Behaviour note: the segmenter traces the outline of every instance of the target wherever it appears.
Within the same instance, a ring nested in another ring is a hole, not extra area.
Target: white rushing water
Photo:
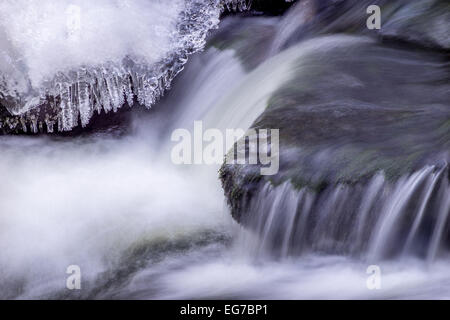
[[[86,278],[91,280],[106,270],[130,248],[146,242],[175,240],[192,237],[197,233],[207,230],[228,234],[223,228],[232,222],[228,212],[224,211],[224,200],[217,172],[218,166],[177,167],[170,161],[170,150],[173,145],[170,140],[170,131],[178,127],[191,129],[194,120],[204,120],[206,126],[217,128],[247,128],[254,117],[261,113],[270,95],[289,75],[283,73],[296,55],[286,54],[265,65],[248,76],[231,51],[219,51],[212,49],[201,56],[196,57],[180,80],[180,84],[160,106],[160,112],[135,121],[136,134],[119,140],[104,135],[71,141],[55,141],[49,138],[18,138],[4,137],[1,141],[2,156],[0,166],[3,179],[7,182],[2,190],[1,221],[4,228],[0,257],[3,273],[3,280],[7,285],[25,296],[47,294],[56,289],[66,275],[59,272],[72,263],[83,265],[87,268]],[[225,106],[235,107],[227,124],[223,116]],[[28,181],[25,188],[19,187],[22,181]],[[163,129],[169,133],[161,138]],[[281,64],[281,69],[272,67]],[[239,90],[244,85],[249,89]],[[166,109],[174,114],[167,114]]]
[[[232,50],[219,51],[213,48],[193,56],[175,82],[174,87],[151,114],[134,118],[132,133],[119,137],[106,133],[68,139],[47,137],[0,137],[0,298],[136,298],[140,299],[177,298],[277,298],[290,299],[313,298],[450,298],[449,260],[445,255],[437,255],[450,205],[447,194],[449,186],[443,182],[440,168],[425,168],[390,185],[382,175],[375,176],[366,187],[358,210],[359,218],[345,224],[343,200],[351,198],[350,190],[338,187],[325,194],[323,215],[316,228],[308,230],[307,218],[316,196],[304,191],[293,190],[287,183],[257,198],[254,209],[260,220],[261,233],[244,229],[230,218],[218,177],[218,165],[175,166],[170,159],[172,129],[180,128],[192,129],[194,120],[203,120],[206,128],[247,128],[264,109],[272,93],[290,78],[291,64],[314,50],[368,40],[354,37],[323,37],[281,52],[251,72],[246,71]],[[107,19],[146,19],[146,5],[162,11],[162,23],[156,18],[139,25],[143,33],[121,41],[116,48],[114,40],[104,45],[119,58],[132,42],[140,42],[140,47],[132,47],[145,55],[149,49],[155,55],[144,57],[150,59],[165,56],[168,43],[164,38],[154,49],[157,40],[145,41],[146,27],[158,26],[170,33],[178,16],[178,1],[122,1],[121,5],[129,4],[135,9],[123,14],[112,4],[99,35],[109,36]],[[423,216],[434,188],[439,188],[438,196],[446,200],[441,202],[426,258],[403,254],[402,259],[386,260],[380,258],[387,243],[395,242],[396,227],[407,214],[406,203],[417,196],[425,204],[418,207],[409,223],[409,232],[403,237],[405,250],[414,245],[424,223]],[[28,84],[38,83],[52,73],[52,61],[46,54],[53,56],[56,64],[63,65],[68,61],[55,56],[59,51],[42,47],[42,58],[49,63],[33,70],[33,52],[23,61],[28,70],[15,70],[22,76],[30,77]],[[361,259],[351,254],[326,254],[328,248],[341,249],[344,243],[332,238],[333,232],[341,233],[346,227],[357,239],[350,248],[351,253],[371,244],[372,259]],[[69,265],[79,265],[82,273],[82,290],[66,290],[66,270]],[[366,285],[368,264],[378,264],[382,271],[382,290],[369,290]],[[307,242],[291,243],[291,234],[300,238],[312,231],[317,250],[309,250],[298,256],[289,253]],[[267,249],[279,226],[283,227],[280,256],[273,257]],[[127,26],[114,25],[114,34],[127,32]],[[5,1],[0,6],[3,10],[21,3]],[[100,51],[90,56],[81,55],[76,59],[97,59]],[[296,216],[298,204],[302,206],[303,216]],[[367,242],[368,228],[376,235]],[[79,51],[69,48],[70,54],[77,55]],[[37,37],[36,30],[30,30],[32,37]],[[376,204],[385,204],[378,212]],[[86,2],[74,1],[82,7]],[[293,221],[300,222],[296,230]],[[32,10],[30,20],[37,11]]]
[[[264,243],[256,235],[242,229],[232,221],[226,209],[222,192],[217,176],[217,166],[197,166],[177,167],[170,162],[170,137],[156,134],[161,128],[189,126],[194,119],[210,118],[220,122],[222,99],[235,103],[253,100],[260,103],[256,96],[265,97],[269,94],[247,89],[272,79],[274,66],[270,61],[248,76],[230,51],[219,52],[213,49],[194,58],[180,78],[159,112],[135,121],[136,133],[119,139],[104,134],[69,141],[44,138],[1,138],[0,172],[2,179],[0,210],[1,242],[0,258],[2,297],[123,298],[341,298],[444,298],[448,296],[447,262],[440,260],[431,265],[420,259],[382,262],[382,290],[370,291],[366,286],[368,264],[361,260],[330,255],[311,254],[274,260],[257,252],[251,242]],[[65,290],[66,268],[72,264],[80,265],[82,271],[83,289],[79,292]],[[164,114],[165,108],[172,108],[173,120]],[[182,120],[173,123],[178,114],[183,114]],[[242,90],[235,100],[231,98],[237,90]],[[376,193],[377,185],[375,180],[370,188]],[[239,116],[245,123],[246,109]],[[254,78],[255,73],[266,77]]]
[[[223,213],[223,195],[215,169],[177,167],[170,162],[170,135],[158,142],[159,118],[145,120],[145,127],[138,124],[143,133],[117,140],[108,135],[71,141],[57,141],[41,138],[1,138],[0,173],[5,182],[1,190],[3,200],[0,205],[1,220],[0,281],[14,290],[23,286],[24,296],[47,294],[59,290],[64,281],[66,267],[71,264],[79,264],[85,272],[86,279],[97,276],[111,266],[131,247],[155,241],[168,241],[192,237],[201,231],[221,229],[231,219]],[[243,74],[238,64],[228,77],[207,72],[207,67],[199,83],[211,81],[219,85],[207,94],[217,96],[221,94],[221,85],[230,85]],[[209,62],[210,68],[216,68],[221,64],[228,67],[233,58],[229,53],[225,53]],[[1,295],[15,294],[4,290]]]

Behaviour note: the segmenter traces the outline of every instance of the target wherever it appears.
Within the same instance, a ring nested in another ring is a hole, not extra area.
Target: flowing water
[[[253,70],[246,69],[233,50],[218,50],[212,47],[191,57],[184,70],[175,80],[173,87],[151,112],[133,118],[132,130],[121,136],[109,131],[78,137],[20,137],[4,136],[0,138],[0,298],[186,299],[205,298],[295,299],[312,298],[362,299],[367,298],[450,298],[449,259],[446,255],[450,208],[448,166],[429,166],[393,182],[387,181],[382,172],[352,189],[343,185],[328,188],[319,196],[305,190],[297,190],[287,183],[278,186],[264,185],[250,205],[245,229],[231,218],[218,177],[219,165],[198,165],[176,166],[170,159],[172,131],[177,128],[192,130],[194,120],[202,120],[205,128],[248,128],[263,111],[272,93],[283,83],[289,80],[292,63],[312,50],[347,42],[366,41],[355,37],[339,36],[324,38],[280,52],[278,41],[271,47],[266,61]],[[82,290],[66,290],[66,267],[77,264],[82,270]],[[368,265],[377,265],[382,269],[381,290],[369,290],[366,286]]]

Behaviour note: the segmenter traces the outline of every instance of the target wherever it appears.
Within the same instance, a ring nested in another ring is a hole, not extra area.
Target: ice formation
[[[208,31],[218,26],[220,13],[226,6],[231,10],[241,10],[247,7],[247,0],[67,0],[60,1],[46,0],[3,0],[0,5],[0,127],[10,131],[39,132],[69,131],[80,124],[86,126],[94,113],[115,111],[127,103],[131,106],[135,100],[149,108],[159,99],[174,78],[182,69],[189,55],[203,48]]]

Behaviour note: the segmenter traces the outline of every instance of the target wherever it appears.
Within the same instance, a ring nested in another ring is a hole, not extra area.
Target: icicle
[[[90,86],[88,82],[88,77],[86,69],[78,71],[78,85],[77,89],[79,109],[80,119],[82,127],[85,127],[89,122],[93,114],[93,106],[92,102],[90,98],[89,89]]]
[[[46,125],[47,131],[49,133],[53,133],[54,131],[54,123],[55,123],[54,121],[50,119],[50,115],[48,114],[45,115],[45,119],[44,121]]]
[[[25,119],[22,117],[20,117],[20,122],[22,126],[22,131],[25,133],[27,133],[27,128]]]
[[[47,132],[51,133],[56,119],[58,131],[68,131],[77,126],[80,120],[82,128],[86,126],[91,119],[95,111],[100,114],[103,109],[106,114],[110,111],[116,111],[126,103],[132,106],[135,99],[142,105],[149,109],[159,100],[170,87],[173,80],[182,69],[189,55],[204,48],[207,33],[218,26],[220,14],[225,7],[235,11],[247,9],[248,3],[244,0],[186,0],[177,13],[179,16],[169,37],[172,47],[160,60],[149,63],[145,56],[127,56],[119,58],[96,65],[80,65],[70,71],[58,72],[50,79],[44,79],[38,91],[37,96],[27,97],[33,101],[32,109],[24,110],[21,120],[11,119],[8,123],[8,127],[15,128],[18,124],[24,132],[30,127],[33,133],[39,131],[39,122],[46,124]],[[16,110],[22,108],[21,103],[21,97],[13,97],[17,102]],[[33,111],[33,120],[29,114],[29,110]],[[10,92],[7,87],[7,83],[4,79],[6,91]]]

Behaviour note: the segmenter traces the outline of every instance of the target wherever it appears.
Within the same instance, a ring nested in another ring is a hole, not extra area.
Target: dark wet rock
[[[258,17],[243,20],[238,17],[229,17],[222,22],[220,27],[210,38],[207,45],[209,47],[214,47],[220,50],[234,50],[236,55],[242,63],[243,66],[249,71],[254,69],[268,58],[271,46],[277,34],[277,26],[280,20],[279,17],[264,18]]]
[[[287,11],[294,3],[299,0],[250,0],[246,2],[250,4],[249,8],[249,12],[244,14],[256,15],[275,16],[280,15]],[[228,9],[224,11],[224,15],[235,14],[236,10],[229,11]]]
[[[431,48],[445,51],[450,49],[450,6],[447,1],[435,0],[412,1],[408,0],[301,0],[294,3],[283,16],[272,17],[271,19],[252,16],[243,21],[234,16],[225,18],[220,27],[210,38],[208,45],[223,50],[232,49],[248,71],[255,68],[269,57],[301,42],[322,35],[342,34],[361,35],[371,37],[381,42],[401,42],[410,43],[419,47]],[[366,11],[369,5],[380,5],[382,17],[382,28],[378,30],[369,30],[366,25],[366,21],[369,16]]]
[[[262,12],[266,14],[274,15],[278,15],[283,13],[290,8],[290,6],[297,0],[253,0],[251,6],[252,10]]]
[[[269,183],[276,186],[288,181],[297,189],[307,188],[317,193],[339,184],[354,185],[366,182],[378,172],[383,172],[388,179],[395,180],[427,165],[443,167],[450,161],[450,77],[449,60],[450,9],[448,1],[436,0],[411,1],[407,0],[304,0],[297,3],[272,26],[270,46],[254,37],[258,48],[266,48],[266,58],[292,46],[301,51],[304,43],[318,37],[352,35],[359,39],[355,44],[346,46],[326,46],[299,59],[293,68],[296,75],[272,96],[266,110],[253,124],[251,128],[280,128],[280,172],[273,176],[260,176],[259,166],[223,164],[220,174],[224,189],[234,217],[238,220],[264,184]],[[257,67],[262,59],[257,56],[252,60],[243,47],[245,40],[222,42],[222,49],[233,48],[246,66]],[[374,4],[381,6],[382,30],[370,30],[366,27],[367,7]],[[258,23],[254,23],[252,27],[241,26],[237,34],[248,39],[253,33],[246,33]]]
[[[450,50],[450,2],[438,0],[430,0],[426,1],[412,1],[403,4],[392,10],[392,14],[387,17],[380,32],[383,37],[393,38],[442,49],[446,50]]]
[[[355,34],[361,34],[384,39],[394,39],[413,43],[421,46],[437,48],[444,50],[450,50],[450,3],[445,0],[305,0],[295,5],[286,16],[288,20],[290,15],[299,17],[303,14],[304,6],[313,7],[315,15],[298,27],[286,41],[284,47],[292,45],[303,39],[313,36],[338,33]],[[369,15],[366,11],[370,5],[378,5],[381,10],[381,30],[369,30],[365,24]]]
[[[417,48],[413,46],[381,44],[360,36],[356,42],[347,45],[323,47],[322,51],[302,56],[293,67],[295,76],[279,88],[270,100],[266,110],[251,126],[257,129],[280,129],[280,171],[274,176],[259,176],[259,165],[224,165],[221,170],[221,179],[235,218],[239,219],[247,204],[261,185],[268,182],[276,186],[288,181],[298,190],[305,187],[318,192],[331,185],[360,183],[366,181],[382,170],[390,181],[419,169],[426,165],[445,166],[450,160],[450,90],[449,55],[443,52]],[[290,50],[303,50],[300,45]]]

